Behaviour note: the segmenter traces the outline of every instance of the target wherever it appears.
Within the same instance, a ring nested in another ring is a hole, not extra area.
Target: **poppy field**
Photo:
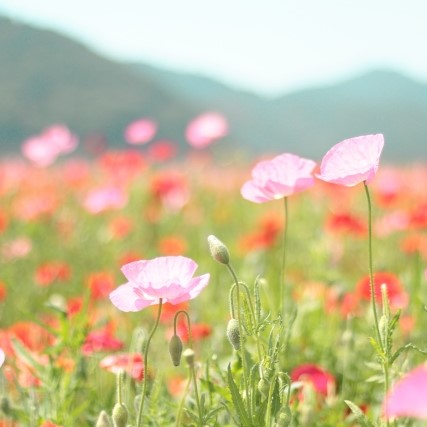
[[[306,159],[293,152],[268,155],[254,161],[234,160],[209,145],[226,134],[226,123],[219,117],[201,117],[188,132],[191,150],[178,156],[176,146],[166,141],[148,143],[156,132],[155,124],[142,119],[125,130],[129,146],[121,151],[99,149],[86,156],[70,155],[79,142],[64,126],[53,127],[23,144],[22,157],[0,160],[0,426],[62,427],[223,426],[259,427],[264,426],[423,426],[427,419],[427,212],[427,165],[396,166],[382,162],[381,155],[388,145],[382,134],[360,136],[341,141],[331,141],[331,148],[322,159]]]

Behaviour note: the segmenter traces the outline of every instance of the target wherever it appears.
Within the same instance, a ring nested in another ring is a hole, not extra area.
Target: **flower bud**
[[[228,265],[230,259],[229,252],[225,244],[221,242],[218,238],[213,235],[209,235],[208,238],[209,249],[212,256],[216,261],[222,264]]]
[[[115,427],[126,427],[128,416],[128,411],[125,405],[120,403],[116,403],[113,409],[112,414],[112,418],[114,426]]]
[[[176,335],[173,335],[169,343],[169,352],[174,365],[175,366],[179,366],[180,364],[181,356],[183,347],[182,342],[179,336],[175,334]]]
[[[259,382],[258,383],[258,389],[261,394],[265,397],[268,397],[270,388],[270,384],[265,378],[261,378]]]
[[[107,412],[103,410],[99,415],[95,427],[111,427],[111,425]]]
[[[6,396],[2,396],[0,402],[0,408],[2,412],[6,415],[10,415],[11,413],[11,408],[9,398]]]
[[[185,350],[184,351],[182,355],[186,361],[186,362],[189,367],[193,367],[194,365],[194,352],[192,349],[188,348]]]
[[[233,319],[230,319],[228,323],[226,332],[228,340],[232,345],[235,350],[239,350],[240,348],[241,337],[240,336],[239,323],[236,319],[232,318]]]

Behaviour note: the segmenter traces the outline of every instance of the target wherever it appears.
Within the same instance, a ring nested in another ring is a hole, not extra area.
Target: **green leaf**
[[[409,343],[399,348],[393,355],[390,360],[390,364],[391,366],[394,362],[400,355],[403,351],[407,350],[412,349],[418,352],[423,354],[427,354],[427,350],[420,349],[420,348],[415,345],[411,343]]]
[[[231,394],[234,407],[240,420],[240,424],[245,427],[252,427],[251,422],[248,414],[245,408],[243,400],[240,394],[236,384],[233,378],[230,365],[229,364],[227,369],[228,377],[228,383]]]
[[[358,422],[364,427],[374,427],[374,424],[367,418],[363,412],[357,405],[352,402],[348,400],[343,401],[345,402],[355,416]]]

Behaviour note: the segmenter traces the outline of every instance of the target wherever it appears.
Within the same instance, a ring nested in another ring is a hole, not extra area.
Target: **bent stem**
[[[140,403],[139,408],[136,427],[142,427],[142,417],[144,402],[146,394],[148,371],[148,352],[151,340],[158,327],[161,313],[162,309],[163,300],[161,297],[159,300],[157,317],[154,325],[147,340],[144,352],[144,378],[142,394]]]
[[[203,416],[200,401],[198,390],[196,372],[193,363],[189,368],[190,379],[187,386],[187,390],[190,383],[192,377],[196,402],[197,407],[199,416],[199,423],[201,427],[203,423]],[[180,310],[175,314],[174,319],[174,333],[176,336],[177,322],[178,316],[182,314],[186,317],[188,328],[189,346],[192,350],[193,346],[192,339],[191,325],[190,318],[188,314],[185,310]]]

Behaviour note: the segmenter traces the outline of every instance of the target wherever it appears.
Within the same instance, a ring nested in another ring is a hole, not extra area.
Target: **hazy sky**
[[[246,89],[271,94],[291,91],[302,87],[335,82],[374,68],[391,68],[405,73],[419,80],[427,82],[427,0],[234,0],[119,0],[0,0],[0,13],[43,27],[56,30],[76,38],[104,56],[127,61],[142,61],[172,69],[202,73]]]

